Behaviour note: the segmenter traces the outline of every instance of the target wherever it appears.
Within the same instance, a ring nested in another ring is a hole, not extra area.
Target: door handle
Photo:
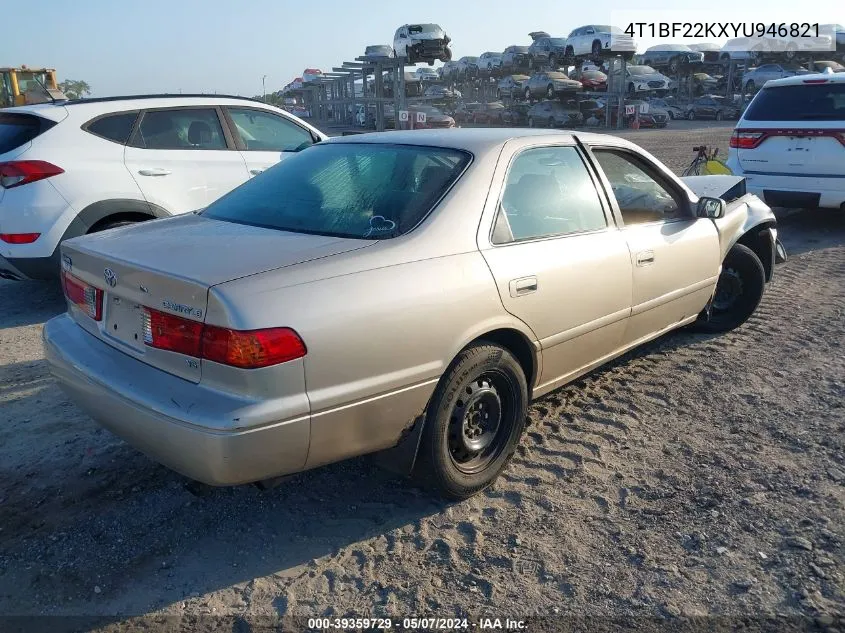
[[[138,174],[145,176],[164,176],[172,174],[170,171],[162,168],[148,168],[139,170]]]
[[[637,253],[636,260],[637,266],[645,266],[654,263],[655,257],[653,251],[650,250]]]
[[[252,176],[255,176],[263,172],[265,170],[256,168],[254,169],[250,169],[249,172]]]
[[[535,292],[538,288],[538,284],[536,276],[527,277],[511,280],[509,284],[510,297],[516,297]]]

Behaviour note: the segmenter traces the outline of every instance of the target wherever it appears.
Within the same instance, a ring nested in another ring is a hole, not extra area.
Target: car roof
[[[812,83],[821,80],[827,80],[827,83],[840,84],[845,82],[845,73],[813,73],[773,80],[769,80],[764,86],[764,90],[774,87],[793,85],[800,85],[806,83]]]
[[[451,129],[428,129],[408,131],[389,131],[330,138],[326,143],[377,143],[442,147],[463,150],[475,153],[486,151],[505,144],[508,140],[536,137],[555,137],[564,140],[576,137],[585,142],[594,142],[629,147],[634,145],[625,140],[611,135],[585,132],[572,132],[543,129],[517,128],[453,128]]]
[[[653,46],[648,48],[646,52],[671,51],[682,50],[686,51],[691,50],[689,46],[685,44],[661,44]]]
[[[76,110],[111,112],[139,109],[146,109],[164,107],[172,107],[182,105],[202,105],[236,103],[268,106],[264,102],[246,97],[227,95],[194,94],[190,95],[170,94],[151,94],[147,95],[133,95],[90,98],[74,100],[57,101],[53,103],[32,104],[5,109],[7,111],[30,112],[48,116],[51,109],[64,115],[64,108],[70,108]]]
[[[95,98],[26,105],[3,109],[2,112],[15,113],[26,113],[36,115],[58,122],[83,122],[102,115],[144,109],[167,108],[186,106],[246,106],[266,110],[285,116],[316,132],[312,125],[279,107],[250,98],[228,95],[135,95],[130,96]]]

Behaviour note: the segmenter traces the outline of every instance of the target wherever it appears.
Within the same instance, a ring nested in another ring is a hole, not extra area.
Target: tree
[[[65,80],[59,84],[59,88],[69,99],[80,99],[91,94],[91,89],[88,83],[82,80]]]

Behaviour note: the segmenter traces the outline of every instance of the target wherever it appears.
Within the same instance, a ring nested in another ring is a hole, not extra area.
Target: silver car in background
[[[695,194],[737,191],[742,178],[704,177],[683,181],[635,144],[607,135],[505,129],[396,131],[334,138],[300,152],[242,185],[200,212],[106,231],[62,243],[62,279],[69,311],[47,322],[43,335],[50,369],[75,402],[102,424],[151,457],[189,477],[217,486],[261,481],[376,451],[385,463],[449,498],[465,498],[488,486],[506,466],[524,432],[528,403],[644,342],[688,323],[714,333],[737,327],[755,311],[775,262],[775,218],[756,196],[738,194],[729,201]]]

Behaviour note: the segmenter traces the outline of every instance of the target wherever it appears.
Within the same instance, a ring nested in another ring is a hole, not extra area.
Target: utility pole
[[[262,76],[262,84],[263,100],[266,104],[266,91],[265,82],[267,75]]]

